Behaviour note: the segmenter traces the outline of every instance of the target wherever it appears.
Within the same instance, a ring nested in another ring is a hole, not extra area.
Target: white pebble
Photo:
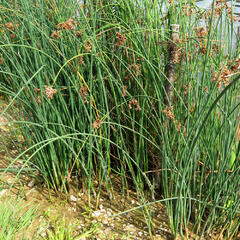
[[[72,195],[70,195],[70,200],[74,202],[77,202],[78,199],[74,196]]]
[[[99,217],[101,214],[101,212],[99,211],[95,211],[92,213],[92,217]]]
[[[106,225],[107,223],[108,225],[108,220],[106,219],[105,219],[101,222]]]
[[[4,190],[0,191],[0,196],[3,196],[7,191],[7,189],[2,189]]]
[[[44,232],[40,234],[43,238],[44,237],[46,236],[46,232]]]

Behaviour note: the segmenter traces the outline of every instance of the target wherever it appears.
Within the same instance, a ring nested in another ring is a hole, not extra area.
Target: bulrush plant
[[[0,43],[0,91],[10,101],[0,117],[11,108],[18,108],[18,115],[16,121],[12,122],[13,131],[20,131],[24,141],[14,142],[18,149],[18,155],[14,161],[24,160],[24,164],[35,168],[47,185],[58,193],[68,193],[74,184],[88,194],[90,205],[93,195],[98,205],[102,188],[107,189],[110,199],[113,185],[111,175],[117,175],[121,180],[121,191],[126,194],[126,188],[136,187],[150,233],[153,229],[150,208],[145,204],[153,199],[165,201],[169,216],[169,223],[175,238],[179,233],[183,238],[189,236],[189,230],[194,231],[202,238],[214,232],[216,237],[229,239],[239,236],[239,194],[240,190],[239,179],[239,138],[235,138],[239,121],[239,57],[239,53],[232,43],[234,34],[233,23],[235,19],[227,3],[213,2],[212,8],[208,10],[199,9],[192,1],[136,1],[132,0],[112,1],[84,1],[83,5],[76,1],[48,0],[42,1],[19,0],[17,9],[12,5],[14,1],[0,1],[1,20]],[[179,30],[177,39],[171,38],[175,33],[172,24],[178,24]],[[169,74],[169,62],[172,57],[175,61],[171,62],[171,74]],[[9,36],[10,32],[16,35],[14,39]]]

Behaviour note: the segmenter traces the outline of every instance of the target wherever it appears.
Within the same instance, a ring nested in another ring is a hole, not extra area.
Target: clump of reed
[[[234,36],[233,23],[235,18],[227,3],[215,2],[210,10],[201,10],[192,1],[142,1],[126,0],[115,2],[103,1],[84,1],[83,5],[74,1],[36,1],[20,0],[16,1],[1,2],[0,63],[1,93],[10,98],[8,109],[13,106],[19,109],[17,120],[13,123],[24,138],[24,142],[15,143],[19,150],[19,154],[15,160],[24,159],[25,164],[37,169],[48,186],[58,191],[68,192],[72,184],[80,186],[89,194],[93,193],[98,199],[103,185],[110,193],[112,188],[111,175],[116,174],[121,178],[123,192],[133,183],[143,201],[148,201],[148,192],[153,198],[162,195],[166,200],[170,225],[175,236],[179,233],[183,236],[187,234],[190,223],[194,223],[192,229],[202,236],[209,233],[217,227],[223,229],[219,234],[230,238],[238,234],[239,218],[239,137],[236,133],[239,122],[238,78],[240,61],[238,55],[238,49],[232,45]],[[172,24],[179,24],[178,38],[173,41],[171,28]],[[169,81],[169,60],[174,66],[172,74],[173,81]],[[174,48],[174,57],[170,56]],[[166,82],[170,90],[166,90]]]

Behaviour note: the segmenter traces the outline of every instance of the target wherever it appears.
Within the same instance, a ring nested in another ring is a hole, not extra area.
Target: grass
[[[193,230],[202,237],[216,229],[223,229],[219,234],[229,239],[239,235],[239,152],[240,148],[237,130],[239,123],[239,80],[238,75],[240,62],[238,47],[233,46],[233,39],[236,34],[233,27],[234,15],[229,7],[224,3],[214,2],[211,9],[201,10],[191,1],[181,1],[168,3],[164,1],[135,1],[131,0],[113,1],[84,1],[83,5],[74,1],[53,0],[37,1],[20,0],[18,1],[0,1],[1,22],[0,43],[0,91],[9,101],[8,106],[0,113],[0,117],[13,108],[18,108],[17,120],[11,122],[16,136],[20,133],[24,140],[15,142],[19,155],[13,160],[24,159],[24,167],[34,168],[49,188],[53,188],[57,192],[69,192],[72,182],[88,194],[90,205],[92,193],[99,201],[102,186],[106,187],[111,197],[112,189],[111,175],[117,174],[122,179],[121,190],[124,195],[129,187],[134,186],[142,202],[147,224],[151,230],[151,213],[146,204],[151,199],[162,197],[166,203],[171,228],[174,235],[186,236],[190,223],[194,223]],[[171,25],[179,24],[178,40],[174,40]],[[170,82],[169,89],[165,88],[167,82]],[[97,188],[93,181],[98,181]]]
[[[25,240],[30,239],[37,240],[52,240],[50,239],[59,240],[79,240],[83,239],[87,237],[95,240],[95,232],[98,232],[100,224],[89,224],[85,223],[81,229],[77,228],[77,222],[73,224],[70,224],[66,222],[65,218],[56,218],[56,215],[49,213],[47,216],[46,213],[39,218],[39,211],[38,207],[32,207],[31,203],[26,204],[22,199],[16,199],[6,194],[6,198],[1,197],[0,206],[0,239],[5,240],[17,239],[21,240]],[[90,221],[86,216],[85,221]],[[36,226],[36,221],[38,223]]]
[[[0,202],[0,237],[2,240],[21,239],[26,239],[27,232],[31,226],[32,223],[36,216],[36,208],[30,208],[26,210],[24,209],[28,206],[23,207],[21,201],[16,202],[12,199],[9,196],[8,199]]]

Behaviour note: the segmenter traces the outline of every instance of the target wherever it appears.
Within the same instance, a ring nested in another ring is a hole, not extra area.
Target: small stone
[[[41,236],[44,237],[46,236],[46,232],[44,231],[47,230],[43,227],[42,226],[39,230]]]
[[[106,219],[105,219],[101,222],[106,225],[108,224],[108,220]]]
[[[99,217],[101,215],[101,211],[95,211],[92,213],[92,217]]]
[[[31,188],[35,185],[36,181],[37,180],[33,179],[32,180],[28,182],[27,186],[30,188]]]
[[[44,237],[46,236],[46,232],[44,232],[40,234],[43,238]]]
[[[73,202],[77,202],[78,199],[76,197],[72,195],[70,195],[70,200]]]
[[[135,204],[135,200],[132,200],[131,203],[133,206]]]
[[[7,189],[4,189],[0,191],[0,196],[3,196],[7,191]]]
[[[99,210],[102,212],[100,213],[106,213],[106,209]]]
[[[141,236],[144,234],[142,232],[138,232],[138,235]]]
[[[9,177],[9,179],[7,179],[7,181],[10,185],[12,182],[12,181]]]

